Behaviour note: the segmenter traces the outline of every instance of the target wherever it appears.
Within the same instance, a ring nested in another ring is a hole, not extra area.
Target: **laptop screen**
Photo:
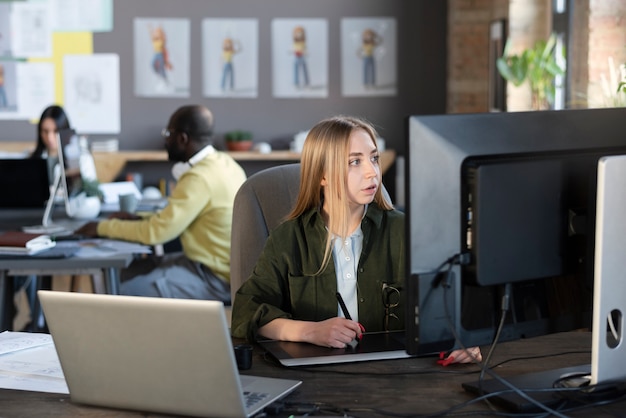
[[[43,209],[50,194],[48,171],[46,159],[2,159],[0,162],[0,208],[38,208]]]

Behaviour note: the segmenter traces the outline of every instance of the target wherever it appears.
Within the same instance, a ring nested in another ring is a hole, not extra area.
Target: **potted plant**
[[[224,137],[225,141],[226,148],[230,151],[246,151],[250,149],[253,145],[252,138],[252,133],[248,131],[240,130],[235,130],[226,133]]]
[[[520,86],[527,81],[531,90],[532,109],[537,110],[548,109],[554,104],[555,92],[555,79],[557,75],[564,75],[564,70],[559,66],[554,53],[563,53],[563,51],[556,51],[556,37],[553,33],[547,41],[539,40],[534,46],[523,51],[518,55],[509,55],[510,38],[507,42],[502,57],[498,58],[496,63],[498,70],[502,77],[516,86]]]
[[[101,208],[101,203],[104,197],[103,193],[99,187],[100,185],[99,181],[95,179],[89,180],[82,177],[80,191],[78,195],[71,199],[70,203],[72,211],[72,217],[79,219],[91,219],[95,218],[99,215]]]

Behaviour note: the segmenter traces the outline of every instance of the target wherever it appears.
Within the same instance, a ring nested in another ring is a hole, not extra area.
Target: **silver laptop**
[[[73,402],[117,408],[182,415],[218,417],[243,417],[255,415],[273,402],[287,395],[300,385],[301,381],[239,375],[222,302],[43,291],[38,294],[54,342]]]

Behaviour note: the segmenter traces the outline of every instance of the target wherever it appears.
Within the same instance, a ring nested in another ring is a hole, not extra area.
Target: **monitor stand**
[[[589,382],[589,376],[591,372],[591,364],[575,366],[513,376],[504,378],[510,386],[499,380],[493,378],[461,384],[466,391],[479,396],[505,391],[505,392],[489,397],[489,401],[509,411],[516,413],[536,413],[541,411],[540,407],[516,393],[511,391],[511,387],[518,388],[539,403],[549,408],[554,408],[563,403],[564,398],[555,391],[534,391],[540,389],[548,389],[553,387],[554,382],[569,378],[570,385],[581,385]]]
[[[22,227],[23,231],[28,233],[43,234],[61,234],[70,232],[64,226],[53,224],[51,217],[52,211],[57,193],[61,186],[62,173],[60,169],[59,170],[56,166],[54,172],[54,179],[50,191],[50,196],[47,202],[42,219],[42,225],[26,226]],[[69,206],[67,192],[65,188],[62,188],[62,192],[66,203],[66,211]]]
[[[519,389],[542,388],[552,388],[557,380],[570,387],[583,387],[589,385],[599,385],[596,389],[583,392],[577,392],[583,401],[589,402],[592,396],[597,400],[621,396],[626,392],[626,346],[624,342],[624,313],[626,313],[626,300],[623,296],[626,292],[626,282],[623,278],[623,273],[626,269],[626,216],[623,211],[626,206],[626,156],[611,156],[601,158],[598,165],[598,175],[594,267],[594,287],[591,365],[572,367],[506,378],[507,382]],[[513,392],[490,399],[506,408],[521,412],[537,411],[538,406]],[[496,378],[462,385],[467,391],[480,395],[497,391],[511,389]],[[529,392],[528,394],[539,402],[549,407],[563,402],[563,398],[554,392]],[[569,397],[575,400],[574,393],[570,392]]]

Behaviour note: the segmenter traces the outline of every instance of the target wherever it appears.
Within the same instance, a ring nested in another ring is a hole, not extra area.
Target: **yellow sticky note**
[[[55,69],[55,95],[56,103],[63,105],[64,99],[64,89],[63,82],[64,78],[63,69],[63,56],[73,54],[93,54],[93,34],[90,32],[53,32],[52,37],[52,56],[49,58],[32,58],[27,61],[34,62],[53,62]]]

